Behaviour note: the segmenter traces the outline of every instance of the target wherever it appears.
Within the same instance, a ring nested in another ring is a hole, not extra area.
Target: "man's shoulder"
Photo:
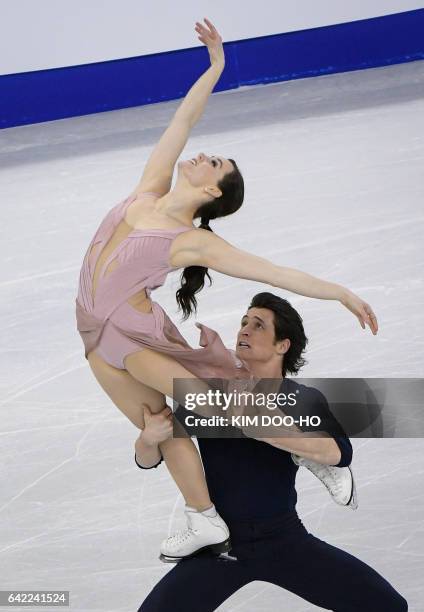
[[[325,396],[318,388],[304,384],[292,379],[288,378],[284,378],[281,386],[279,390],[287,394],[290,393],[295,393],[300,399],[304,399],[308,401],[321,402],[325,402]]]

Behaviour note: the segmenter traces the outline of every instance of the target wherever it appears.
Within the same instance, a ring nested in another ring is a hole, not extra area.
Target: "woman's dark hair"
[[[284,377],[288,371],[295,375],[307,362],[302,356],[308,342],[308,338],[306,337],[301,316],[291,305],[288,301],[273,294],[268,292],[263,292],[254,296],[248,308],[265,308],[271,310],[274,315],[274,328],[275,334],[274,343],[287,338],[290,340],[290,348],[283,356],[282,373]]]
[[[244,181],[239,169],[235,161],[231,159],[228,160],[233,164],[234,169],[226,174],[217,184],[222,193],[220,197],[201,205],[193,217],[202,219],[199,227],[211,231],[213,231],[209,225],[210,220],[226,216],[235,212],[241,207],[244,197]],[[189,266],[182,271],[181,278],[181,286],[176,293],[176,297],[179,307],[183,312],[183,320],[186,320],[191,314],[197,310],[197,301],[194,295],[204,288],[205,277],[207,276],[212,285],[212,280],[208,272],[208,268],[200,266]]]

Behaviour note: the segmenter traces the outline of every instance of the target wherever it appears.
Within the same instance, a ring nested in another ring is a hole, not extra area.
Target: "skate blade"
[[[355,482],[352,471],[350,469],[352,476],[352,491],[351,498],[348,503],[348,505],[352,510],[356,510],[358,507],[358,501],[356,487]]]
[[[228,554],[229,553],[221,553],[217,558],[220,560],[228,561],[232,562],[233,561],[238,561],[238,558]]]
[[[164,555],[161,553],[159,556],[159,560],[163,562],[164,563],[177,563],[182,559],[178,558],[168,557]]]
[[[348,507],[352,510],[356,510],[358,507],[358,503],[356,487],[354,477],[351,469],[349,465],[348,468],[351,474],[352,482],[352,487],[350,496],[349,500],[345,503],[338,501],[334,498],[333,499],[337,504],[343,507]]]
[[[188,555],[181,557],[174,557],[166,555],[165,556],[162,552],[159,556],[159,560],[165,563],[176,563],[207,553],[211,553],[215,556],[219,557],[228,553],[231,549],[231,544],[230,539],[228,539],[221,543],[216,544],[212,545],[208,545],[199,549]]]

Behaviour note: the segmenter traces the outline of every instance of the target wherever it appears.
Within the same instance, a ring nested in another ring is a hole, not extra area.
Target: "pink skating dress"
[[[235,356],[234,351],[226,348],[217,332],[200,323],[195,323],[200,329],[199,349],[190,346],[158,303],[152,300],[152,311],[148,313],[140,312],[127,301],[143,288],[149,298],[153,290],[163,285],[168,273],[178,270],[169,264],[169,254],[172,242],[180,233],[193,229],[186,226],[174,229],[133,229],[113,249],[101,267],[93,300],[93,278],[96,265],[103,250],[114,236],[118,227],[125,219],[126,210],[137,196],[133,194],[112,208],[101,223],[89,246],[80,271],[78,296],[76,300],[76,312],[77,328],[83,340],[86,358],[94,349],[103,359],[116,368],[125,369],[124,359],[130,354],[148,348],[170,355],[194,375],[204,378],[250,378],[247,366]],[[144,197],[158,197],[158,194],[144,193]]]

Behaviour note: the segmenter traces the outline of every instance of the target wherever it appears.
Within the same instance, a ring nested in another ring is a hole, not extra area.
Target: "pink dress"
[[[132,296],[144,288],[147,295],[164,283],[168,273],[177,270],[169,264],[169,254],[173,239],[181,233],[193,229],[185,226],[174,229],[133,229],[113,250],[102,266],[97,282],[95,297],[93,301],[93,277],[97,262],[103,249],[113,237],[118,226],[125,218],[127,207],[138,197],[133,194],[110,210],[100,225],[89,246],[80,271],[78,296],[76,300],[76,312],[77,328],[83,340],[86,359],[91,350],[95,350],[103,359],[116,368],[125,369],[125,357],[132,353],[148,348],[170,355],[195,375],[204,378],[242,378],[249,377],[248,367],[235,356],[235,352],[226,348],[217,332],[199,323],[195,323],[200,329],[199,349],[190,346],[158,303],[152,300],[152,311],[148,313],[140,312],[127,302]]]

